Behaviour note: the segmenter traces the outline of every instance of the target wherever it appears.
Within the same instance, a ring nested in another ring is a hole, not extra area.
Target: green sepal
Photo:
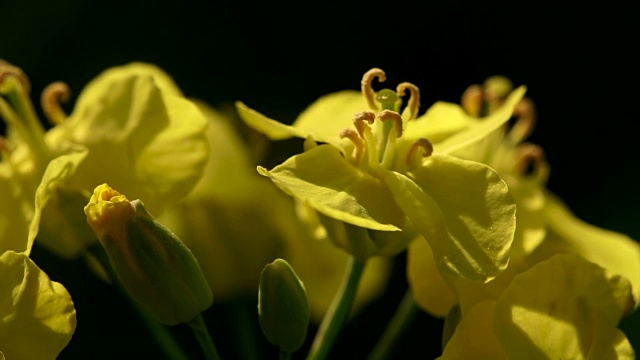
[[[97,187],[89,203],[85,208],[87,220],[107,253],[110,263],[124,288],[133,299],[160,322],[166,325],[175,325],[191,321],[213,303],[213,295],[197,260],[187,246],[169,230],[156,221],[140,200],[129,201],[104,183]]]

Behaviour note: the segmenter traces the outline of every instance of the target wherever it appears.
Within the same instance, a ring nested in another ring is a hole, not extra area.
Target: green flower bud
[[[170,231],[157,222],[146,210],[140,200],[129,201],[125,196],[110,188],[106,183],[97,187],[88,204],[84,209],[88,221],[107,253],[111,264],[124,288],[136,301],[160,322],[169,326],[190,321],[211,305],[213,300],[213,295],[198,262],[189,249]]]
[[[284,259],[277,259],[265,266],[261,273],[258,297],[258,308],[259,322],[263,333],[271,344],[279,346],[281,350],[290,353],[299,349],[304,343],[307,333],[309,321],[309,307],[305,287],[290,265]]]

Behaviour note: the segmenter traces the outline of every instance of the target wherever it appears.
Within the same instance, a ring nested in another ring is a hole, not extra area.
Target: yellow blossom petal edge
[[[430,244],[438,266],[443,273],[454,274],[472,280],[488,282],[507,266],[509,258],[509,251],[515,230],[515,203],[503,180],[488,166],[442,154],[435,153],[426,159],[423,166],[406,176],[390,171],[383,172],[385,181],[397,202],[418,230]]]
[[[27,255],[28,255],[37,236],[40,244],[64,258],[73,258],[78,256],[86,244],[90,243],[95,238],[83,217],[72,216],[87,202],[83,194],[70,192],[63,190],[67,181],[74,175],[77,168],[87,155],[86,149],[79,148],[73,152],[58,157],[49,162],[35,195],[35,212],[29,228]],[[79,205],[78,209],[70,207],[74,205]]]
[[[588,260],[606,269],[612,274],[623,276],[631,283],[633,296],[636,309],[640,304],[640,244],[623,234],[597,227],[584,222],[574,216],[558,197],[546,191],[546,205],[543,213],[553,232],[557,234],[577,252]]]
[[[26,254],[7,251],[0,256],[0,328],[0,351],[7,359],[18,360],[45,359],[55,359],[69,342],[75,330],[76,324],[76,315],[73,303],[67,290],[60,284],[51,280]]]
[[[310,205],[318,211],[332,218],[354,225],[374,230],[391,231],[399,231],[398,225],[404,217],[402,213],[395,203],[391,194],[379,180],[355,168],[342,157],[339,150],[329,145],[322,145],[289,159],[282,164],[269,171],[259,166],[258,171],[263,175],[268,176],[283,190],[301,201]]]
[[[282,140],[294,137],[306,138],[309,134],[304,130],[295,128],[281,123],[275,120],[271,119],[256,111],[246,106],[243,102],[237,101],[236,104],[236,108],[241,119],[250,127],[259,132],[264,134],[272,140]]]
[[[341,142],[339,134],[343,129],[351,127],[353,115],[368,108],[365,100],[360,92],[349,90],[324,95],[307,107],[297,118],[291,126],[279,122],[269,118],[250,108],[241,102],[236,102],[236,107],[241,118],[246,124],[255,130],[264,134],[272,140],[281,140],[296,137],[305,139],[310,136],[317,141],[338,146]]]
[[[472,125],[465,129],[456,133],[440,143],[435,144],[437,151],[445,153],[451,153],[468,146],[484,138],[489,134],[499,128],[510,119],[516,106],[520,102],[526,91],[526,87],[522,86],[509,93],[510,94],[500,108],[490,115],[476,122]]]
[[[510,358],[571,359],[633,359],[627,356],[629,352],[620,336],[617,326],[623,314],[623,310],[619,304],[616,294],[630,291],[628,282],[617,279],[610,281],[602,268],[574,254],[562,254],[553,257],[536,265],[529,270],[515,277],[511,284],[497,301],[495,310],[494,327],[496,335]]]

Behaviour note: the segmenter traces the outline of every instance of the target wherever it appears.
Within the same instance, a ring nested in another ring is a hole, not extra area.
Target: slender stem
[[[419,310],[410,291],[407,291],[397,308],[381,337],[373,349],[368,358],[368,360],[378,360],[389,359],[391,351],[396,344],[399,338],[412,322]]]
[[[251,316],[256,314],[255,309],[255,302],[252,297],[250,303],[243,298],[239,301],[235,301],[231,309],[233,321],[234,336],[237,340],[236,343],[237,359],[252,360],[259,359],[261,355],[258,350],[258,336],[261,335],[257,321]]]
[[[365,263],[358,260],[350,256],[347,264],[342,282],[320,326],[312,344],[307,360],[322,360],[327,357],[342,327],[346,322],[353,302],[364,267]]]
[[[279,359],[282,360],[290,360],[291,358],[291,353],[289,352],[283,351],[285,350],[280,350],[280,354]]]
[[[170,360],[188,360],[189,358],[184,352],[166,327],[159,323],[143,309],[139,307],[137,303],[132,299],[120,283],[117,275],[111,266],[106,253],[100,245],[89,247],[89,252],[94,255],[107,272],[112,282],[124,296],[135,310],[156,343]]]
[[[204,353],[207,360],[219,360],[220,357],[216,348],[210,336],[206,325],[201,315],[200,314],[188,323],[193,331],[196,338],[201,348]]]

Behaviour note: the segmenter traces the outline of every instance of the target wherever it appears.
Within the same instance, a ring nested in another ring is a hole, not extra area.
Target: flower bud
[[[125,196],[110,188],[106,183],[97,187],[88,204],[84,209],[88,221],[107,253],[111,264],[124,288],[137,302],[160,322],[166,325],[174,325],[190,321],[212,304],[213,296],[198,262],[189,249],[170,231],[157,222],[146,210],[140,200],[129,201]]]
[[[309,322],[309,307],[305,287],[290,265],[284,259],[277,259],[265,266],[261,273],[258,297],[258,308],[259,322],[263,333],[271,344],[279,346],[281,350],[290,353],[299,349],[305,341]]]

